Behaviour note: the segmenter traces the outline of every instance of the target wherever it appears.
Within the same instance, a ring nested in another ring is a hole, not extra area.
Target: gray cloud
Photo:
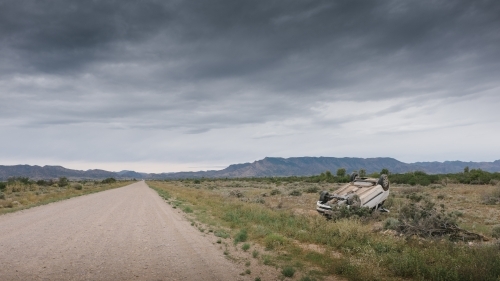
[[[339,130],[354,122],[422,114],[423,118],[413,122],[424,124],[425,116],[463,101],[496,96],[499,88],[500,58],[500,5],[493,1],[238,1],[219,0],[208,1],[21,1],[5,0],[0,5],[0,126],[22,136],[42,128],[55,132],[77,127],[87,131],[108,129],[134,135],[146,132],[162,139],[169,138],[191,146],[204,137],[217,133],[220,137],[201,141],[216,152],[229,146],[220,145],[228,135],[236,134],[239,138],[233,140],[248,148],[246,157],[266,156],[261,141],[300,143],[298,136],[332,129]],[[324,105],[350,101],[359,103],[374,102],[387,104],[374,111],[342,114],[326,118]],[[166,152],[193,149],[181,144],[155,148]],[[87,158],[76,152],[61,152],[61,159]],[[135,137],[136,141],[150,147],[155,138]],[[496,113],[489,112],[473,122],[496,119]],[[284,156],[301,156],[301,148],[293,155],[281,144]],[[458,120],[456,124],[441,123],[450,128],[469,123]],[[52,138],[48,135],[41,146],[50,147]],[[105,153],[111,158],[125,160],[116,153]],[[141,159],[148,159],[152,153],[146,149]],[[113,136],[102,131],[101,137]],[[251,132],[242,133],[244,127]]]

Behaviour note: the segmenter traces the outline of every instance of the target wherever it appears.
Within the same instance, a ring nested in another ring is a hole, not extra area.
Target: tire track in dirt
[[[247,276],[239,276],[244,269],[224,257],[221,252],[195,229],[143,182],[138,182],[128,186],[88,195],[0,216],[0,280],[205,280],[249,280]]]

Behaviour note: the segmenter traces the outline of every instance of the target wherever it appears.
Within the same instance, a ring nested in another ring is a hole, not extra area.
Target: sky
[[[190,1],[146,0],[140,1],[0,0],[0,165],[58,165],[75,169],[133,170],[143,172],[161,172],[219,170],[231,164],[250,162],[267,157],[323,156],[328,157],[391,157],[407,163],[422,161],[492,161],[500,159],[500,3],[496,1],[425,1],[420,0],[398,1],[308,1],[234,0]]]

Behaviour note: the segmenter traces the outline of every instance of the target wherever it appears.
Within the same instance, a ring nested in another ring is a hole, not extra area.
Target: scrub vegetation
[[[189,207],[193,213],[186,214],[198,228],[202,224],[224,245],[235,244],[234,249],[240,250],[248,244],[254,250],[244,251],[260,264],[276,267],[286,278],[301,280],[321,280],[330,275],[339,275],[349,280],[498,280],[500,273],[500,245],[497,239],[500,235],[500,205],[496,203],[485,204],[484,198],[497,197],[498,186],[491,184],[461,184],[449,177],[446,182],[431,183],[427,185],[395,184],[391,186],[391,194],[385,205],[391,213],[376,212],[351,216],[328,221],[314,210],[321,190],[334,191],[344,184],[330,180],[337,177],[330,173],[313,177],[262,178],[256,179],[205,179],[170,181],[149,181],[148,184],[164,196],[170,204],[181,209]],[[465,232],[430,232],[412,231],[412,224],[424,230],[443,224],[459,228]],[[226,247],[225,252],[229,257],[231,247]],[[446,179],[444,175],[439,175],[438,179]]]
[[[73,197],[92,193],[102,191],[127,185],[132,183],[132,181],[118,181],[113,178],[100,181],[71,181],[65,177],[51,180],[32,180],[26,177],[12,177],[6,182],[0,182],[0,214],[11,212],[66,199]]]

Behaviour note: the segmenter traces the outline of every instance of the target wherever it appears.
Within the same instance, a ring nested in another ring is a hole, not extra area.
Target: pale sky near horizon
[[[75,169],[135,170],[141,172],[165,172],[221,169],[231,164],[249,162],[269,157],[327,156],[332,157],[391,157],[404,162],[457,160],[466,161],[494,161],[500,158],[500,1],[359,1],[355,0],[333,1],[235,1],[225,0],[203,1],[146,1],[2,0],[0,7],[0,165],[58,165]]]

